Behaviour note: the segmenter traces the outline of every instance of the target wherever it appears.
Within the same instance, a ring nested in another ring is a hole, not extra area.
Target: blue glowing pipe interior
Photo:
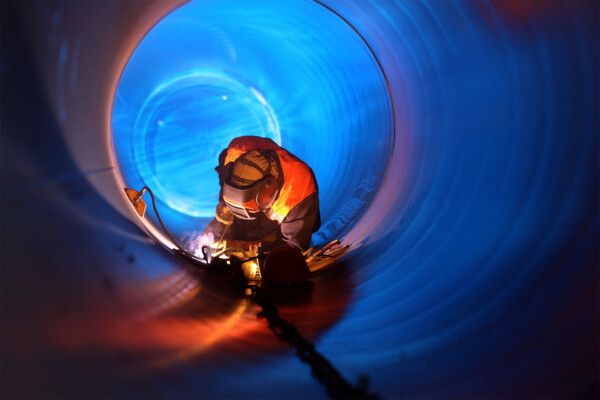
[[[294,323],[314,344],[351,383],[367,375],[372,391],[386,398],[599,398],[600,168],[599,3],[587,1],[326,1],[364,35],[384,69],[394,101],[395,133],[391,132],[390,100],[375,61],[349,24],[313,1],[204,1],[187,3],[161,19],[136,47],[120,79],[112,110],[113,149],[122,183],[137,189],[146,184],[157,192],[160,208],[174,234],[201,229],[216,200],[215,156],[234,134],[247,133],[273,137],[313,166],[320,184],[324,225],[316,240],[342,235],[366,239],[340,262],[311,276],[315,290],[309,306],[290,303]],[[116,200],[135,218],[112,174],[112,161],[103,146],[106,104],[113,100],[114,66],[130,35],[140,35],[134,21],[170,2],[3,2],[2,11],[2,125],[2,369],[7,398],[200,398],[325,398],[326,393],[294,351],[272,334],[253,306],[238,314],[237,305],[245,302],[224,279],[201,273],[152,243],[104,199]],[[199,329],[227,332],[231,340],[208,345],[208,351],[180,359],[205,339]],[[153,367],[156,356],[178,359],[172,368]],[[152,365],[148,373],[135,374],[135,365]],[[247,341],[246,331],[261,340]]]
[[[394,144],[392,99],[382,70],[368,45],[349,23],[319,3],[312,1],[287,2],[255,1],[250,8],[245,1],[199,1],[186,4],[160,20],[141,41],[129,59],[118,84],[112,112],[113,151],[125,186],[138,189],[145,185],[151,188],[159,201],[159,210],[167,226],[180,236],[187,232],[200,230],[213,217],[219,191],[218,178],[214,171],[220,151],[235,137],[245,135],[269,137],[309,164],[315,172],[320,191],[323,228],[314,238],[317,244],[343,235],[357,222],[375,199],[387,171]]]

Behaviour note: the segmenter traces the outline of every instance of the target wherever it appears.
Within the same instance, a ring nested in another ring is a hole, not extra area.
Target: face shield
[[[223,184],[223,199],[226,204],[235,217],[248,220],[256,219],[257,216],[260,211],[256,199],[261,187],[262,179],[251,186],[242,188],[226,183]]]

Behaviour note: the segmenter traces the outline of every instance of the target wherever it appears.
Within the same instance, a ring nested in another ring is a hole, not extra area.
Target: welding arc
[[[172,242],[177,248],[177,252],[180,254],[190,258],[196,261],[202,261],[193,254],[188,251],[182,246],[179,243],[171,234],[168,230],[164,224],[156,206],[155,198],[151,189],[145,186],[140,190],[139,194],[135,200],[131,200],[134,204],[141,199],[141,197],[145,191],[148,191],[151,197],[153,207],[154,211],[163,230]],[[170,250],[175,250],[174,248]]]
[[[179,243],[171,234],[164,224],[156,206],[155,198],[151,189],[146,186],[144,186],[134,198],[129,198],[134,206],[141,198],[147,190],[150,194],[154,211],[162,228],[172,242],[178,249],[171,249],[171,250],[193,262],[200,267],[204,267],[204,265],[198,265],[198,262],[204,264],[210,264],[212,256],[205,255],[205,260],[200,259],[194,254],[189,252],[182,246]],[[229,223],[221,236],[221,237],[217,245],[217,248],[222,241],[230,225]],[[241,263],[257,257],[251,257],[240,261]],[[231,215],[230,220],[234,217]],[[129,189],[125,189],[126,193]]]

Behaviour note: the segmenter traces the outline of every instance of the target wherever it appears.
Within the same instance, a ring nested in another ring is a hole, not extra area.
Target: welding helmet
[[[222,191],[224,201],[235,216],[242,219],[255,219],[259,213],[271,206],[277,196],[279,188],[276,177],[278,173],[276,163],[270,151],[262,151],[254,150],[243,154],[234,161],[226,165],[225,176]]]

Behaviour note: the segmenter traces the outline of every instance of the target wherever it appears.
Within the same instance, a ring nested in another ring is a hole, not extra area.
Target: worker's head
[[[279,188],[277,179],[279,173],[275,159],[276,155],[271,151],[261,151],[253,150],[243,154],[234,161],[226,166],[227,170],[223,185],[223,199],[233,214],[237,217],[244,219],[255,219],[258,213],[270,207],[276,198]]]

